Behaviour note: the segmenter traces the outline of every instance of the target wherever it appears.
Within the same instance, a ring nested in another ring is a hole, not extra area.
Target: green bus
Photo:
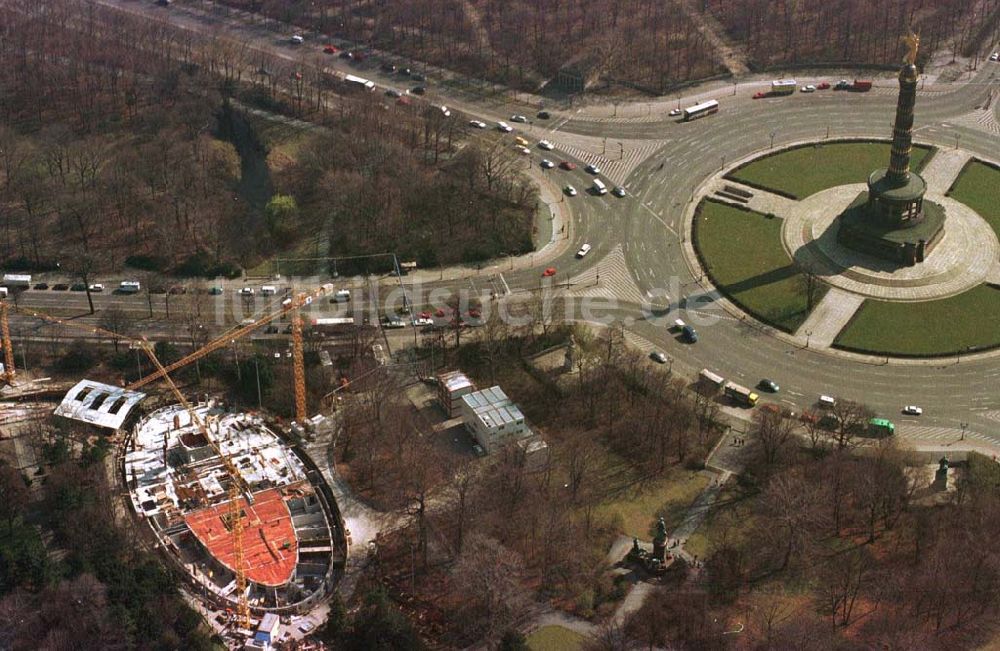
[[[871,418],[868,424],[869,428],[869,432],[873,435],[880,437],[885,437],[894,435],[895,431],[895,425],[890,420],[882,418]]]

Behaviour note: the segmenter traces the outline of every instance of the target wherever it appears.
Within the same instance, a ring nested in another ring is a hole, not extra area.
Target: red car
[[[302,80],[302,74],[299,72],[293,72],[291,75],[292,78],[296,80]]]
[[[573,163],[568,161],[564,161],[560,163],[560,168],[570,171],[576,169],[576,165]]]
[[[432,317],[431,312],[425,311],[418,313],[418,317],[422,319],[428,319]]]
[[[436,316],[440,318],[445,316],[445,310],[442,308],[438,308],[435,313]]]
[[[554,276],[557,272],[556,268],[552,267],[549,267],[544,270],[542,274],[543,277],[549,277]]]
[[[830,84],[827,82],[823,82],[817,85],[817,89],[821,90],[825,90],[830,88]]]
[[[331,45],[327,45],[323,48],[323,52],[327,54],[334,54],[338,52],[338,50],[335,46]]]
[[[753,99],[759,99],[763,98],[767,96],[767,92],[758,92],[753,94]]]
[[[480,311],[475,309],[471,309],[468,313],[468,317],[477,319],[481,317],[481,313]]]

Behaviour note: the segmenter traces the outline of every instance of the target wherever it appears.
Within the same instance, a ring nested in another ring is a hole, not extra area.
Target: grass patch
[[[991,166],[978,161],[973,161],[966,166],[949,192],[948,196],[966,205],[977,212],[982,218],[988,222],[994,231],[1000,238],[1000,169]]]
[[[802,199],[822,190],[841,185],[865,182],[872,171],[878,168],[887,167],[890,156],[890,144],[882,142],[835,142],[826,144],[804,146],[780,152],[751,162],[731,172],[727,177],[739,182],[777,192],[796,199]],[[915,170],[921,169],[931,148],[914,146],[911,156],[911,168]]]
[[[738,547],[747,542],[754,523],[751,510],[743,492],[731,483],[726,485],[720,493],[717,500],[700,525],[688,539],[684,549],[700,558],[706,558],[713,545],[726,538]]]
[[[917,303],[888,302],[867,300],[836,339],[834,346],[860,352],[904,356],[932,356],[954,354],[967,351],[971,347],[982,350],[1000,345],[1000,321],[995,318],[1000,312],[1000,289],[987,285],[981,285],[961,294],[944,299]],[[917,324],[912,327],[900,327],[900,324]]]
[[[535,630],[527,638],[527,646],[533,651],[575,651],[582,648],[587,638],[581,634],[561,626],[545,626]]]
[[[612,522],[620,523],[624,535],[650,541],[655,531],[656,523],[659,517],[663,517],[670,532],[680,524],[687,509],[697,496],[711,481],[707,473],[693,472],[677,466],[669,469],[665,476],[624,489],[615,499],[604,502],[595,511],[599,518],[610,518]]]
[[[809,315],[806,277],[800,272],[782,246],[781,237],[782,220],[712,201],[703,201],[694,224],[694,242],[701,260],[714,284],[731,300],[756,318],[793,333]],[[826,284],[818,283],[814,288],[813,305],[819,303],[827,290]]]

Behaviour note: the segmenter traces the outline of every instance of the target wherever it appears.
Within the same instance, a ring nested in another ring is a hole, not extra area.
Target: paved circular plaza
[[[943,206],[946,214],[944,236],[924,262],[911,266],[905,266],[851,250],[838,242],[836,218],[859,194],[867,189],[864,183],[834,187],[793,203],[784,216],[782,231],[783,244],[794,262],[828,284],[862,296],[884,300],[909,301],[931,300],[955,295],[983,283],[990,275],[1000,255],[1000,243],[989,224],[970,208],[938,193],[927,193],[927,200]]]

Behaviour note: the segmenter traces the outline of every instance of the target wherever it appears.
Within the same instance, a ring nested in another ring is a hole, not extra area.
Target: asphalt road
[[[892,92],[853,93],[826,91],[759,100],[749,98],[763,83],[759,80],[713,93],[723,106],[717,115],[687,124],[666,116],[665,101],[647,119],[597,119],[575,109],[553,110],[553,119],[534,123],[529,132],[560,144],[560,140],[657,141],[659,148],[629,173],[625,183],[630,195],[623,199],[589,196],[567,197],[574,219],[569,246],[556,259],[540,260],[534,268],[503,271],[503,284],[517,295],[539,288],[542,268],[557,267],[556,284],[598,267],[619,245],[634,283],[645,296],[667,289],[673,306],[698,289],[680,251],[682,213],[699,184],[728,163],[771,147],[793,142],[853,136],[889,138],[896,97]],[[1000,359],[950,359],[927,365],[867,364],[787,344],[716,310],[717,324],[699,328],[700,342],[684,345],[664,327],[644,319],[640,306],[631,301],[604,312],[628,323],[628,328],[671,356],[678,368],[693,372],[705,367],[749,386],[766,376],[782,384],[781,394],[765,397],[799,410],[812,404],[820,393],[861,400],[898,423],[938,428],[940,437],[964,421],[973,430],[1000,441]],[[919,92],[915,118],[915,141],[945,148],[960,146],[974,154],[995,159],[1000,148],[1000,135],[953,122],[982,104],[999,87],[1000,64],[985,62],[971,78]],[[253,47],[292,60],[318,56],[315,41],[305,50],[287,45],[284,36],[229,18],[200,14],[176,5],[169,10],[118,0],[101,0],[105,4],[177,24],[188,29],[249,40]],[[491,122],[530,111],[453,74],[442,80],[429,70],[429,99]],[[23,304],[63,314],[80,312],[87,302],[82,294],[28,291],[21,299]],[[406,87],[397,77],[381,73],[374,58],[359,68],[335,57],[326,57],[329,66],[371,78],[384,87]],[[471,273],[461,281],[430,282],[424,288],[467,288],[482,291],[492,286],[487,275]],[[114,305],[139,313],[148,309],[144,297],[97,296],[95,303],[102,310]],[[580,168],[571,172],[555,169],[546,173],[560,186],[571,183],[582,192],[592,178]],[[165,336],[178,326],[163,322],[162,296],[148,332]],[[904,404],[920,404],[926,412],[919,420],[898,414]],[[564,152],[533,151],[531,159],[576,160]],[[582,261],[572,255],[586,241],[594,248]],[[172,297],[172,310],[188,309],[182,297]],[[229,307],[231,286],[218,300]],[[699,305],[698,311],[712,312],[712,305]],[[15,332],[27,326],[15,318]],[[618,288],[604,280],[611,293]]]

